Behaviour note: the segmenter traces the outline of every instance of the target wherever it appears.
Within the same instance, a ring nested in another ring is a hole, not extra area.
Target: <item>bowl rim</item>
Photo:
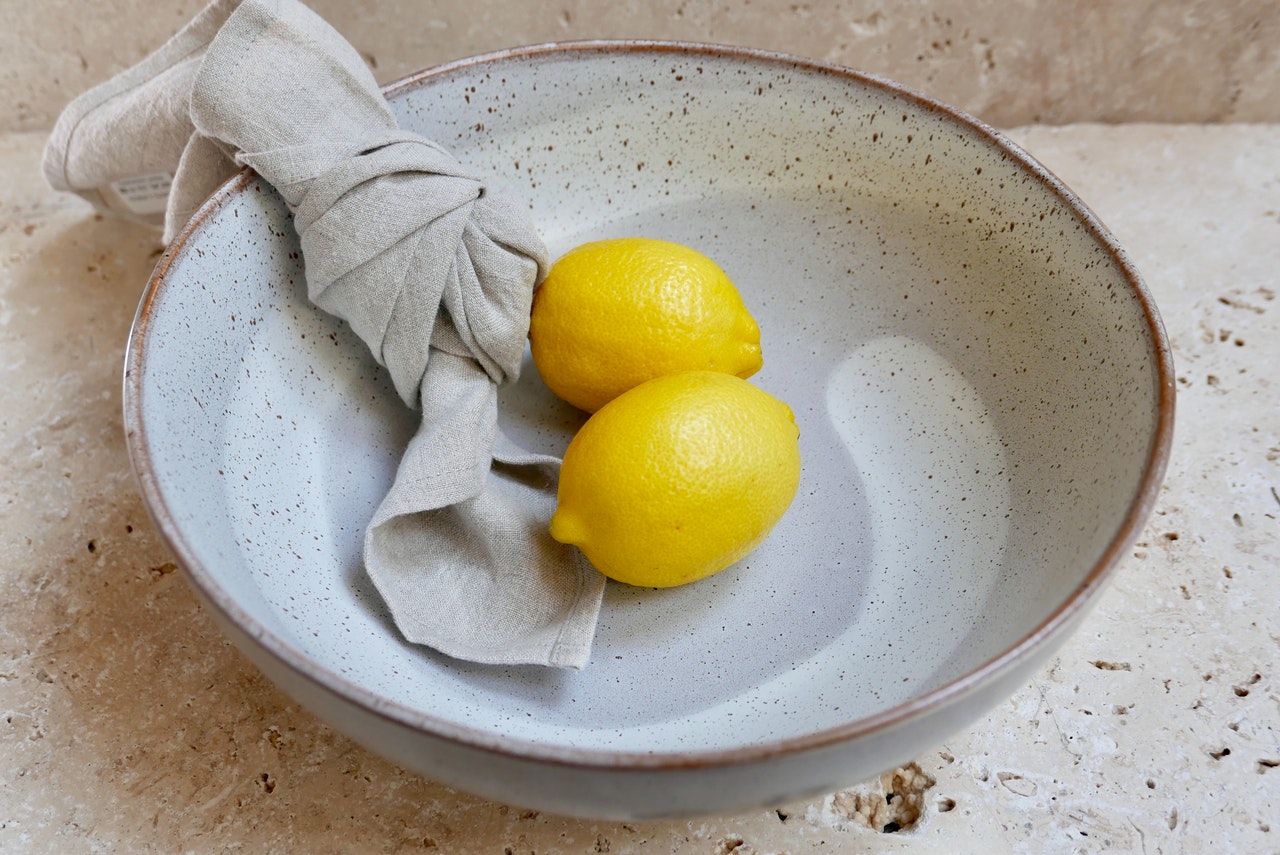
[[[691,41],[602,39],[545,43],[497,50],[429,67],[387,84],[382,91],[389,98],[436,78],[495,63],[596,53],[662,53],[732,59],[826,75],[887,92],[975,131],[982,142],[1001,152],[1042,183],[1079,218],[1081,224],[1108,252],[1141,305],[1154,348],[1157,383],[1156,428],[1136,492],[1120,525],[1086,577],[1050,614],[1012,646],[976,668],[922,694],[871,715],[801,735],[731,747],[652,752],[559,745],[469,727],[382,697],[310,658],[291,641],[265,627],[227,595],[187,541],[170,510],[152,462],[143,410],[144,352],[154,308],[171,270],[187,253],[193,237],[218,209],[252,184],[256,175],[246,166],[221,185],[196,212],[164,252],[151,275],[133,321],[126,350],[123,380],[123,417],[127,449],[143,501],[164,543],[184,570],[184,574],[207,604],[296,676],[386,721],[464,747],[522,760],[598,770],[674,770],[739,765],[821,749],[891,730],[957,703],[1030,658],[1089,608],[1154,510],[1171,453],[1175,404],[1175,380],[1171,347],[1151,293],[1126,252],[1093,211],[1055,175],[997,129],[965,112],[888,78],[823,61],[763,49]]]

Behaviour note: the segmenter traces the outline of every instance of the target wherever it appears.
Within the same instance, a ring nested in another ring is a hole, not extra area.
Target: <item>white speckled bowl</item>
[[[580,672],[467,666],[402,641],[360,566],[360,537],[414,424],[358,338],[307,303],[297,242],[281,199],[248,172],[229,182],[200,212],[159,265],[139,311],[127,357],[127,437],[146,503],[189,579],[233,640],[276,682],[328,723],[411,769],[486,796],[556,812],[617,818],[715,812],[780,802],[860,781],[932,747],[1020,686],[1076,625],[1152,509],[1168,454],[1174,417],[1171,355],[1154,304],[1120,247],[1078,199],[1012,143],[973,119],[886,81],[803,60],[737,49],[649,43],[596,43],[515,50],[430,70],[389,88],[402,122],[524,193],[554,255],[584,240],[632,233],[678,240],[712,255],[737,283],[762,328],[766,368],[753,380],[790,403],[802,427],[803,479],[798,499],[766,545],[740,564],[700,584],[667,591],[609,588],[590,666]],[[505,427],[538,448],[561,451],[579,417],[551,397],[530,367],[503,399]]]

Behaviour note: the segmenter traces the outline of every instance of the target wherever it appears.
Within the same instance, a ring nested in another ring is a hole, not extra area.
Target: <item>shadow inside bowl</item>
[[[308,303],[289,213],[272,190],[251,177],[203,220],[155,296],[145,347],[140,413],[168,528],[196,581],[271,650],[288,652],[341,693],[378,697],[408,718],[539,745],[659,753],[751,746],[823,732],[875,715],[969,674],[1025,640],[1091,579],[1133,505],[1151,455],[1159,387],[1146,310],[1108,244],[1041,172],[909,94],[856,82],[833,91],[825,71],[760,60],[718,64],[701,55],[638,51],[565,70],[557,53],[519,58],[522,73],[473,75],[464,64],[395,91],[401,123],[444,144],[477,171],[510,178],[510,191],[526,196],[554,256],[584,240],[630,234],[677,240],[715,258],[739,287],[763,331],[765,368],[751,380],[790,404],[801,428],[802,480],[797,500],[764,546],[735,566],[695,586],[659,591],[609,585],[591,664],[581,672],[468,665],[403,642],[359,563],[364,526],[387,488],[415,422],[359,339]],[[552,397],[528,365],[519,382],[501,391],[502,429],[530,449],[559,454],[582,417]]]

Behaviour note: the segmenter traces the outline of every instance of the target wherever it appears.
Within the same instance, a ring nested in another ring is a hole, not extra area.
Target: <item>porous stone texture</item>
[[[1076,190],[1116,233],[1148,280],[1173,342],[1179,397],[1174,452],[1156,512],[1082,628],[1029,683],[980,721],[900,769],[841,793],[737,815],[665,822],[609,823],[566,819],[484,801],[411,774],[331,731],[274,688],[228,644],[192,594],[148,519],[133,481],[122,432],[120,374],[129,323],[161,247],[152,231],[96,216],[79,200],[50,192],[38,174],[45,133],[67,99],[145,56],[204,5],[198,0],[8,3],[0,36],[0,312],[0,852],[168,852],[727,853],[876,852],[1280,852],[1280,616],[1275,595],[1280,548],[1280,144],[1280,21],[1268,0],[1145,0],[828,2],[668,0],[515,6],[506,0],[356,3],[318,0],[312,4],[358,46],[383,81],[447,59],[524,43],[594,37],[682,38],[781,50],[870,70],[921,88],[1001,126],[1089,121],[1268,122],[1273,124],[1021,126],[1010,134]]]
[[[1275,607],[1276,567],[1280,565],[1280,414],[1275,373],[1280,357],[1280,127],[1274,125],[1024,127],[1011,134],[1079,193],[1112,228],[1148,280],[1173,342],[1179,397],[1175,445],[1165,487],[1150,522],[1083,627],[1033,680],[975,725],[878,780],[819,799],[736,815],[664,822],[608,823],[566,819],[484,801],[413,775],[334,733],[277,691],[225,641],[189,590],[146,516],[133,481],[122,435],[120,373],[130,318],[160,249],[152,231],[96,216],[79,200],[50,192],[38,175],[43,132],[0,134],[0,604],[0,852],[194,851],[544,853],[1057,852],[1280,852],[1280,614]]]
[[[523,44],[597,38],[640,38],[702,41],[776,50],[850,66],[921,88],[998,126],[1089,121],[1280,122],[1280,19],[1271,0],[924,0],[742,0],[623,0],[607,3],[578,0],[534,4],[497,0],[386,0],[352,3],[336,0],[313,0],[311,5],[357,46],[384,83],[433,64]],[[75,0],[52,0],[42,3],[9,3],[0,32],[0,83],[7,95],[0,107],[0,130],[45,129],[71,97],[141,59],[205,5],[201,0],[121,0],[86,4]]]

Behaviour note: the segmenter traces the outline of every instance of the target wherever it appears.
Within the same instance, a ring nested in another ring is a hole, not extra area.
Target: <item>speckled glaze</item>
[[[351,332],[307,303],[300,252],[282,201],[253,174],[241,174],[210,200],[160,262],[134,324],[125,379],[128,442],[146,502],[189,579],[233,640],[273,679],[327,722],[411,769],[489,797],[560,813],[621,818],[703,813],[772,804],[856,782],[916,756],[1017,688],[1077,623],[1152,507],[1169,452],[1173,418],[1172,358],[1154,304],[1122,250],[1081,202],[1011,142],[972,119],[887,81],[789,57],[718,47],[630,42],[558,45],[516,50],[435,68],[388,89],[401,120],[525,198],[554,256],[587,239],[636,234],[685,242],[715,258],[736,283],[762,328],[765,368],[752,380],[790,404],[800,425],[804,471],[797,501],[763,547],[736,566],[697,585],[662,591],[609,587],[591,664],[581,672],[465,665],[402,641],[360,566],[360,538],[414,426],[383,373]],[[502,395],[502,427],[531,449],[559,454],[583,417],[550,396],[531,366]]]

